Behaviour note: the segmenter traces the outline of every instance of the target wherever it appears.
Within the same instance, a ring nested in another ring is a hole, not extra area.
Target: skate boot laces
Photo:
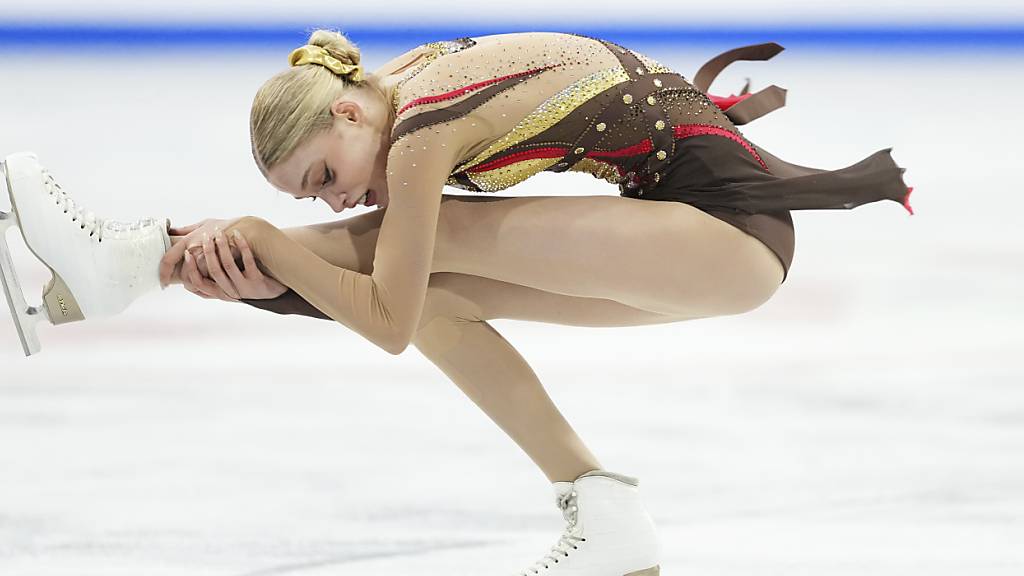
[[[123,233],[141,229],[156,223],[156,219],[150,218],[145,218],[131,222],[124,222],[96,217],[94,213],[77,204],[68,192],[62,189],[60,185],[46,168],[41,167],[44,183],[48,192],[54,199],[56,204],[64,209],[64,213],[71,213],[71,222],[77,222],[82,230],[87,230],[90,237],[94,237],[101,243],[104,237],[112,233],[119,237]]]
[[[517,576],[530,576],[540,573],[540,568],[547,569],[553,563],[557,563],[569,555],[570,549],[574,550],[578,548],[576,543],[587,540],[575,534],[578,515],[578,505],[575,489],[563,495],[556,496],[556,503],[562,511],[564,517],[568,524],[564,532],[560,537],[558,541],[544,557],[534,563],[527,571],[522,572]]]

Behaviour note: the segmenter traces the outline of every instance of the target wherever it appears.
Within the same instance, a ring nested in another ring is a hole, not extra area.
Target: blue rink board
[[[419,43],[438,39],[522,31],[524,26],[506,27],[490,25],[448,27],[428,26],[391,27],[345,26],[327,21],[298,25],[246,25],[215,23],[160,25],[149,23],[85,24],[77,23],[0,23],[0,48],[66,49],[70,46],[98,48],[127,45],[160,48],[218,46],[262,47],[275,44],[292,45],[305,39],[311,30],[317,28],[339,29],[358,42]],[[983,26],[908,26],[904,24],[882,25],[840,26],[824,23],[816,25],[760,27],[725,27],[707,23],[699,25],[675,26],[559,27],[548,25],[530,26],[531,31],[550,30],[578,32],[621,42],[666,42],[699,44],[725,42],[754,43],[771,40],[783,43],[803,43],[847,47],[885,45],[910,49],[941,46],[982,49],[1024,47],[1024,23]],[[54,45],[53,38],[61,38],[59,46]]]

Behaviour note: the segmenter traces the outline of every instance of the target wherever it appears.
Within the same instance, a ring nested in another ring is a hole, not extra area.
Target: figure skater
[[[251,147],[257,166],[272,185],[297,199],[321,199],[339,213],[358,204],[378,208],[343,220],[281,230],[255,216],[170,228],[167,220],[146,219],[137,225],[101,223],[71,207],[82,224],[72,243],[106,233],[106,252],[127,252],[118,242],[138,248],[129,271],[66,274],[40,231],[26,242],[55,273],[43,305],[51,322],[69,307],[81,317],[91,316],[74,291],[114,303],[94,307],[96,316],[117,312],[140,292],[177,283],[202,297],[238,301],[282,314],[301,314],[339,322],[393,355],[412,345],[437,366],[528,454],[553,484],[555,500],[568,524],[555,546],[522,574],[651,576],[659,573],[661,547],[654,525],[640,497],[637,478],[604,469],[554,405],[529,365],[487,321],[515,319],[579,326],[635,326],[743,313],[764,304],[787,278],[795,245],[790,209],[848,209],[887,198],[911,211],[908,188],[887,147],[844,169],[826,170],[786,163],[745,138],[736,127],[784,105],[785,91],[776,87],[719,98],[706,93],[715,76],[733,60],[767,60],[783,49],[773,43],[736,48],[705,63],[691,82],[648,56],[606,40],[566,32],[502,34],[425,43],[364,75],[359,49],[340,33],[320,29],[289,55],[290,68],[268,80],[258,91],[251,110]],[[27,228],[47,229],[70,200],[33,156],[18,156],[6,164],[13,204],[30,206]],[[441,194],[444,184],[475,192],[497,192],[542,172],[584,172],[619,186],[619,195],[509,197]],[[130,274],[137,279],[130,294],[104,296],[95,277]],[[20,320],[41,310],[19,310]]]

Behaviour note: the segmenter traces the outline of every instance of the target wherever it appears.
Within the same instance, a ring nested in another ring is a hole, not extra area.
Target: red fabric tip
[[[908,187],[908,191],[903,201],[903,205],[910,213],[912,215],[914,214],[913,210],[909,203],[909,199],[910,195],[914,188],[912,187]]]
[[[723,111],[727,110],[733,105],[746,99],[753,95],[749,93],[739,96],[735,95],[731,95],[727,97],[718,96],[707,93],[708,98]]]

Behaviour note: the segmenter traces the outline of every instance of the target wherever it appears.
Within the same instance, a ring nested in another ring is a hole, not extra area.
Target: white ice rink
[[[737,62],[724,71],[709,91],[720,96],[735,93],[749,75],[754,92],[773,83],[789,90],[787,106],[740,129],[753,141],[787,161],[838,169],[889,146],[913,192],[914,217],[891,201],[841,211],[795,211],[796,252],[789,278],[771,302],[748,314],[645,327],[596,329],[500,320],[490,322],[531,362],[553,399],[606,469],[635,476],[665,544],[662,574],[714,576],[1024,575],[1024,203],[1021,96],[1024,92],[1024,53],[945,50],[924,52],[853,49],[830,53],[790,44],[769,62]],[[413,347],[393,357],[338,324],[196,297],[178,286],[145,296],[117,318],[40,329],[43,353],[25,359],[6,309],[0,311],[0,576],[133,576],[510,575],[542,557],[564,527],[547,479],[505,434]],[[264,183],[249,154],[248,107],[259,83],[286,65],[286,51],[144,52],[140,55],[57,51],[5,53],[0,61],[0,154],[33,149],[66,189],[97,215],[120,219],[167,215],[178,226],[206,218],[255,214],[285,227],[337,218],[326,205],[295,202]],[[584,174],[542,174],[502,194],[617,194],[616,188]],[[700,63],[737,43],[707,46],[634,45],[691,79]],[[16,262],[33,304],[49,275],[12,232]],[[370,70],[406,46],[364,45],[364,59]]]

